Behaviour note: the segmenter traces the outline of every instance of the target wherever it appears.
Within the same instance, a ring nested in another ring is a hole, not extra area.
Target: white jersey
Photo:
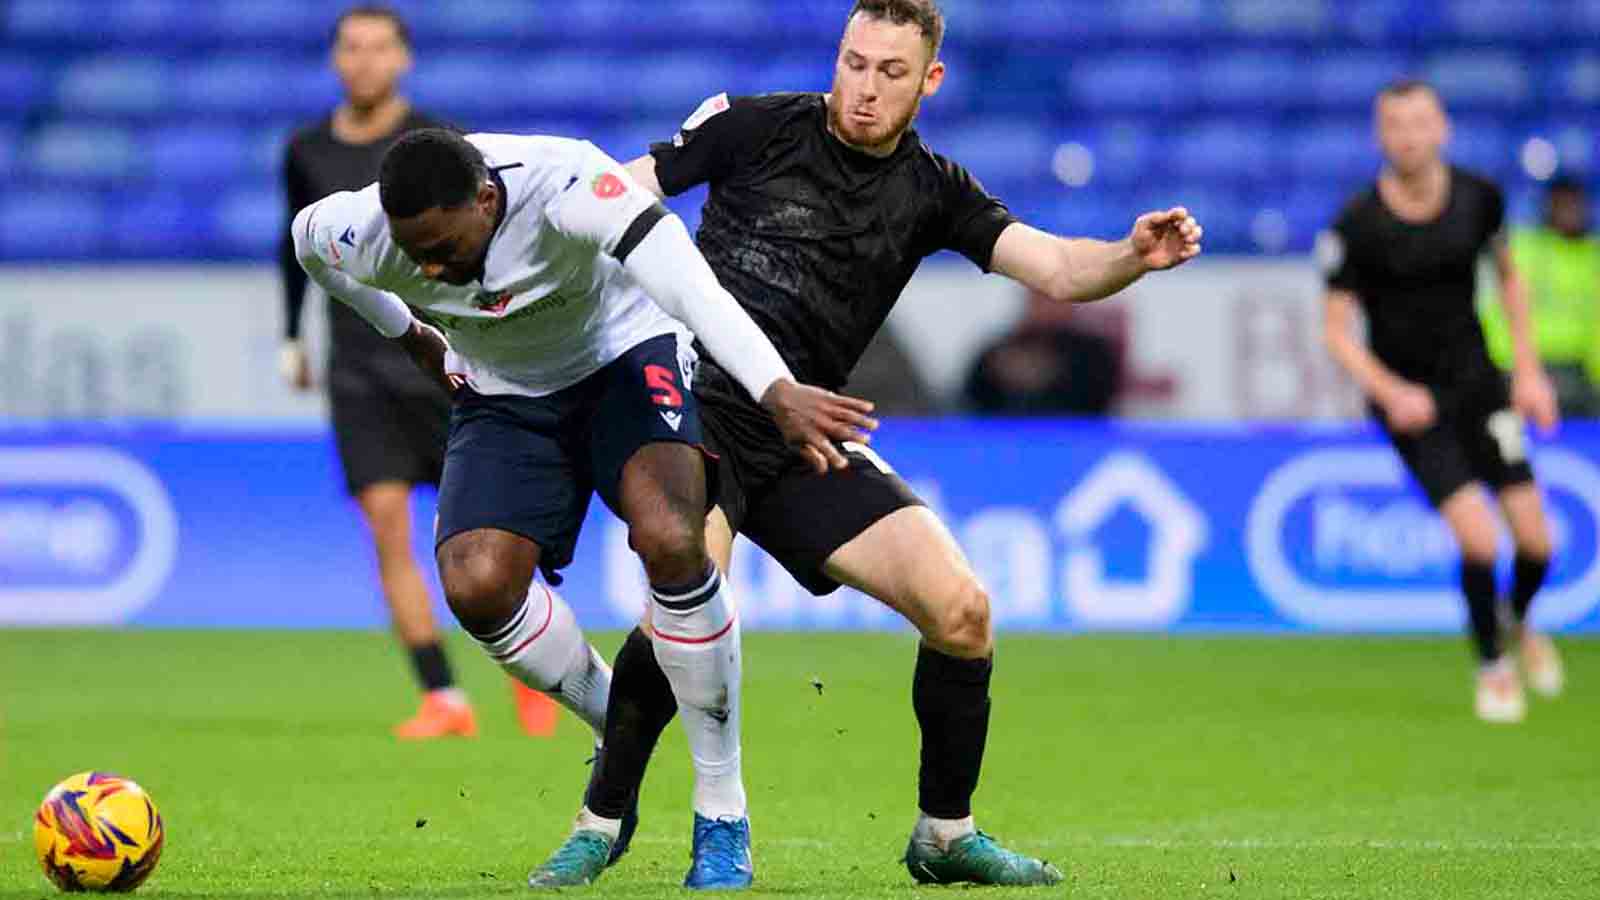
[[[589,142],[556,137],[476,134],[467,136],[505,185],[505,215],[489,243],[481,284],[458,286],[429,280],[392,239],[376,183],[360,191],[335,193],[300,212],[293,226],[298,256],[312,278],[332,295],[351,305],[387,337],[399,336],[410,324],[411,312],[442,329],[452,349],[445,366],[480,393],[544,396],[576,383],[649,338],[667,334],[688,335],[687,329],[658,306],[610,253],[636,218],[657,202],[619,164]]]

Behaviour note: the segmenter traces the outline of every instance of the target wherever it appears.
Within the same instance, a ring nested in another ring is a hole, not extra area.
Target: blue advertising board
[[[1212,427],[1065,421],[928,420],[888,422],[873,446],[943,515],[990,589],[998,626],[1015,630],[1332,631],[1450,631],[1463,622],[1452,540],[1384,442],[1369,427]],[[373,560],[352,502],[344,495],[330,436],[320,431],[248,431],[151,425],[0,429],[0,625],[128,624],[163,627],[377,627],[386,623]],[[1600,426],[1580,422],[1530,450],[1546,496],[1558,550],[1550,580],[1536,607],[1540,624],[1563,631],[1600,629]],[[875,629],[903,627],[893,614],[851,591],[813,598],[754,547],[741,543],[730,574],[750,628]],[[596,502],[561,591],[587,628],[624,627],[642,609],[645,586],[622,527]],[[420,495],[415,542],[425,561],[431,552],[431,497]]]

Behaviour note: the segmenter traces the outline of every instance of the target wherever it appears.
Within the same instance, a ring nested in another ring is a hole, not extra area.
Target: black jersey
[[[956,250],[987,271],[998,235],[1016,219],[964,169],[925,147],[914,130],[908,132],[892,155],[880,159],[849,148],[828,132],[825,99],[819,94],[774,94],[730,99],[725,94],[707,100],[671,142],[652,145],[658,181],[669,196],[705,182],[711,186],[696,242],[718,277],[772,341],[799,381],[834,389],[842,386],[924,257],[944,249]],[[726,378],[711,377],[706,384],[733,387]]]
[[[335,192],[362,189],[377,180],[381,159],[389,147],[407,131],[447,125],[413,109],[392,134],[371,142],[353,145],[335,137],[330,116],[296,133],[287,147],[284,164],[288,222],[303,208]],[[344,303],[333,301],[328,303],[330,350],[330,367],[376,370],[395,377],[409,379],[422,374],[409,359]],[[285,296],[286,336],[292,339],[299,335],[301,310],[308,279],[295,257],[292,239],[286,224],[279,253]]]
[[[1358,295],[1366,313],[1370,346],[1379,360],[1401,377],[1437,387],[1457,386],[1495,376],[1474,305],[1478,263],[1504,224],[1504,199],[1493,182],[1452,166],[1448,201],[1444,210],[1433,222],[1414,224],[1399,219],[1383,204],[1375,183],[1351,200],[1334,225],[1327,282],[1329,287]]]

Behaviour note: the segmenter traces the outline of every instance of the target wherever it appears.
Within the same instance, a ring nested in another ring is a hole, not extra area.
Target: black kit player
[[[380,579],[397,637],[407,649],[424,696],[418,713],[394,729],[403,740],[476,734],[475,714],[456,684],[434,620],[422,568],[412,554],[411,496],[414,485],[440,483],[450,412],[450,398],[397,347],[377,333],[344,303],[327,303],[330,352],[326,379],[337,447],[347,488],[356,500],[376,551]],[[409,28],[399,14],[385,6],[363,4],[341,13],[333,28],[331,61],[343,86],[344,100],[330,115],[296,133],[287,148],[284,167],[288,222],[302,209],[334,192],[359,189],[376,180],[382,155],[403,133],[441,125],[440,121],[417,110],[399,92],[399,81],[411,65]],[[285,377],[297,391],[312,388],[311,365],[299,336],[307,280],[286,228],[279,256],[286,307],[286,340],[280,356]],[[521,722],[531,734],[549,733],[559,710],[551,700],[514,682]]]
[[[1319,248],[1327,272],[1326,339],[1331,354],[1358,382],[1399,455],[1454,534],[1462,555],[1460,579],[1480,666],[1476,683],[1476,715],[1488,722],[1517,722],[1525,716],[1523,686],[1515,667],[1504,657],[1495,577],[1496,519],[1479,482],[1495,492],[1515,543],[1509,622],[1529,681],[1538,693],[1552,696],[1563,690],[1563,669],[1553,643],[1527,626],[1530,607],[1547,574],[1552,550],[1550,534],[1526,451],[1524,415],[1548,431],[1558,420],[1554,394],[1533,350],[1528,305],[1503,233],[1505,211],[1502,193],[1491,181],[1447,163],[1440,154],[1449,137],[1449,122],[1438,94],[1425,83],[1408,80],[1387,87],[1375,100],[1376,130],[1386,164],[1378,179],[1349,202]],[[1477,264],[1485,253],[1492,255],[1516,352],[1510,390],[1490,360],[1474,305]],[[1353,324],[1364,311],[1369,334],[1367,347],[1356,339]]]
[[[944,20],[929,0],[858,0],[849,13],[830,93],[711,98],[685,123],[681,133],[628,166],[637,181],[665,196],[710,183],[698,244],[720,280],[768,335],[800,378],[840,388],[923,258],[946,248],[1062,302],[1092,301],[1116,293],[1152,270],[1171,268],[1199,254],[1201,229],[1182,207],[1141,216],[1126,239],[1113,242],[1055,237],[1020,223],[965,170],[924,146],[912,124],[923,98],[937,93],[946,71],[938,56]],[[1062,877],[1053,865],[1009,851],[976,829],[971,810],[988,731],[993,648],[989,598],[950,532],[883,460],[863,446],[848,443],[793,459],[771,418],[711,360],[704,361],[695,383],[712,448],[720,454],[722,494],[707,529],[714,555],[726,569],[734,532],[744,533],[819,596],[848,584],[892,607],[922,634],[912,687],[913,708],[922,731],[919,813],[904,860],[919,883],[1054,884]],[[639,788],[649,753],[673,713],[671,693],[654,663],[645,631],[636,629],[618,654],[607,721],[606,756],[579,821],[619,820]],[[601,871],[562,846],[544,867],[581,884]],[[580,828],[567,843],[590,841]]]

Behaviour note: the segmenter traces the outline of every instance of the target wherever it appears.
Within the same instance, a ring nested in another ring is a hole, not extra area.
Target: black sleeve
[[[1018,220],[1003,203],[989,194],[977,179],[962,167],[935,153],[941,179],[940,202],[933,243],[933,250],[951,249],[960,253],[986,272],[990,272],[994,247],[1003,231]]]
[[[1317,249],[1318,261],[1323,270],[1327,287],[1331,290],[1347,291],[1361,297],[1363,285],[1358,257],[1354,251],[1358,246],[1358,210],[1354,204],[1344,210],[1328,231],[1319,238]]]
[[[295,142],[291,141],[285,153],[283,168],[287,214],[280,234],[279,263],[284,291],[285,337],[290,340],[298,339],[300,332],[300,320],[308,278],[298,262],[290,229],[295,215],[318,198],[309,196],[311,189],[298,162]]]
[[[1485,209],[1484,240],[1486,245],[1501,233],[1505,225],[1505,218],[1506,206],[1504,194],[1495,183],[1486,179],[1483,183],[1485,194]]]
[[[690,117],[671,141],[652,144],[649,151],[655,161],[657,178],[666,196],[676,196],[700,184],[721,181],[735,170],[739,162],[748,158],[765,138],[770,117],[751,97],[730,98],[722,94],[708,99]]]

